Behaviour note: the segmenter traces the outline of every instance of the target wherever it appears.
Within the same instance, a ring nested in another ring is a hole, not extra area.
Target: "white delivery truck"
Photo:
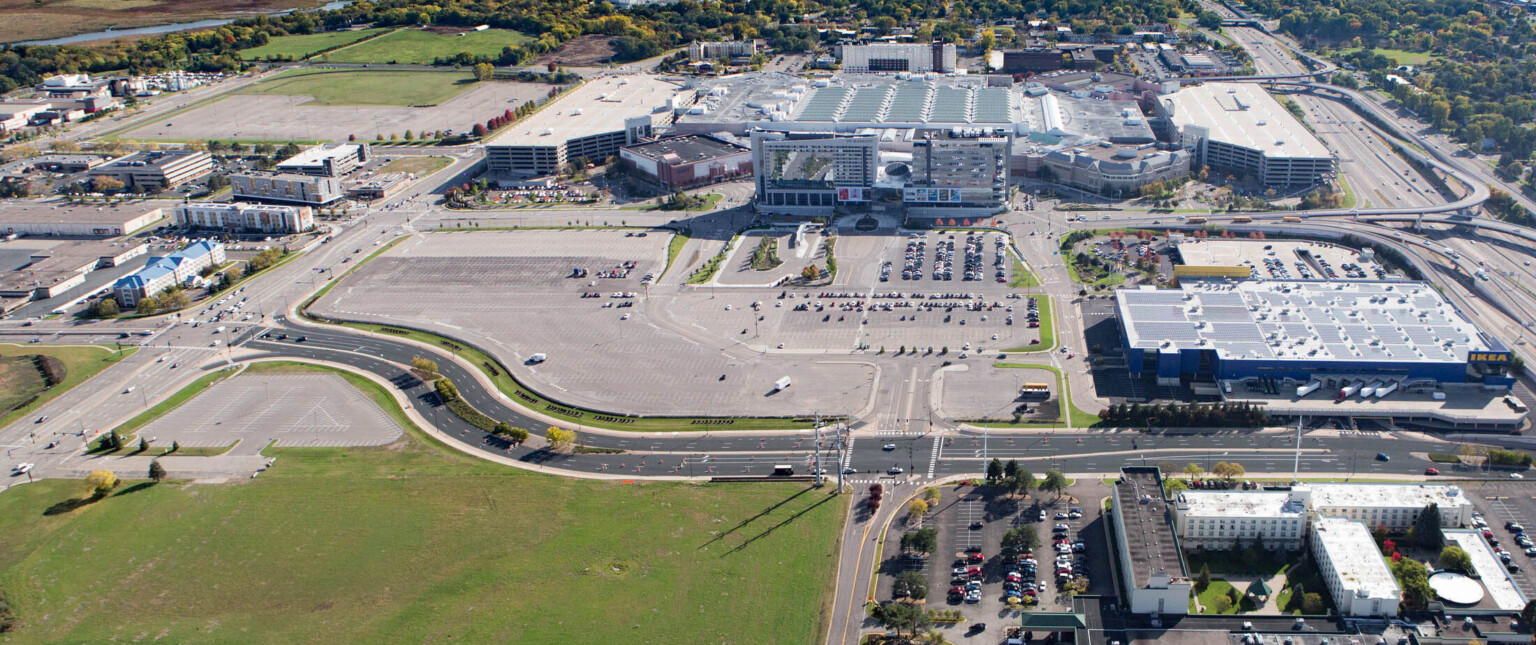
[[[792,382],[790,377],[786,376],[776,380],[774,390],[776,392],[784,390],[790,386]]]

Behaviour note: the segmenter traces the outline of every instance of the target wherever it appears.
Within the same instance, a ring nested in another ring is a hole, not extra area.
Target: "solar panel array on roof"
[[[885,120],[900,122],[921,122],[926,121],[929,111],[928,104],[933,91],[933,86],[928,84],[914,84],[899,85],[892,99]]]
[[[888,85],[882,85],[873,87],[859,88],[855,90],[842,113],[838,115],[836,120],[843,122],[875,122],[880,121],[883,114],[887,98],[892,91],[892,87]]]
[[[930,117],[930,122],[951,123],[966,123],[970,121],[969,117],[971,97],[970,91],[966,89],[946,86],[942,86],[935,89]]]
[[[798,117],[799,120],[808,121],[834,121],[844,102],[851,90],[840,87],[828,87],[816,91],[806,102]]]
[[[1176,290],[1124,290],[1117,292],[1120,315],[1132,347],[1166,350],[1202,348],[1215,350],[1225,357],[1280,359],[1336,359],[1389,362],[1396,361],[1465,361],[1469,352],[1493,349],[1492,345],[1464,316],[1424,283],[1309,281],[1259,281],[1230,284],[1191,282]]]
[[[973,118],[972,123],[1013,123],[1013,91],[1002,88],[986,88],[977,91]]]

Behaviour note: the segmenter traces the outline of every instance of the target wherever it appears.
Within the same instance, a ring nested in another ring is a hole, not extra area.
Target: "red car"
[[[972,553],[967,556],[968,562],[973,563],[980,563],[984,561],[984,556],[979,553]]]
[[[1439,475],[1440,471],[1436,468],[1430,467],[1425,469],[1425,475]]]

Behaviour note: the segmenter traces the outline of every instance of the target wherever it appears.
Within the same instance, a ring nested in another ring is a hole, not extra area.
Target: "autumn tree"
[[[560,428],[556,426],[551,426],[546,430],[545,437],[552,450],[561,450],[569,447],[574,444],[576,437],[576,432],[571,430]]]
[[[110,471],[101,470],[91,472],[86,478],[85,483],[90,489],[94,497],[98,498],[103,497],[116,487],[118,483],[118,479],[115,474]]]

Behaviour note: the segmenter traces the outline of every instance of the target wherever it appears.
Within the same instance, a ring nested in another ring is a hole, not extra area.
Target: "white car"
[[[1523,479],[1523,475],[1519,473],[1510,473],[1510,478],[1515,479]]]

